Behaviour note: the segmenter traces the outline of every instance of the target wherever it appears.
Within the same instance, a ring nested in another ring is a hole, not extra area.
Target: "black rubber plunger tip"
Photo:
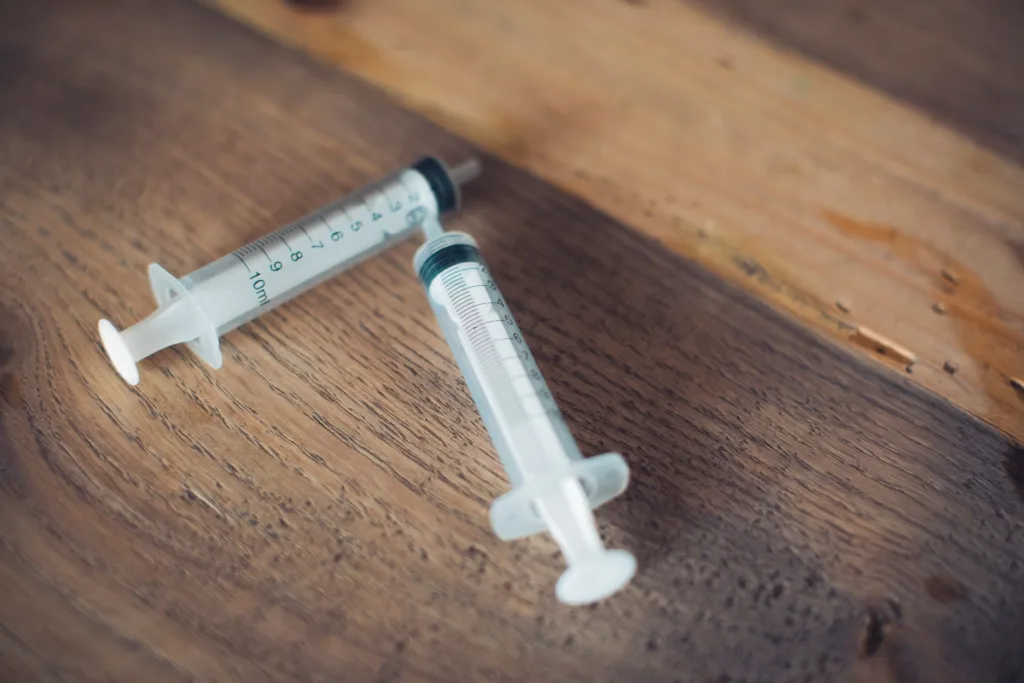
[[[419,276],[425,287],[429,288],[435,277],[448,268],[459,263],[472,262],[483,263],[479,250],[474,246],[466,244],[454,244],[439,250],[428,257],[420,267]]]
[[[428,183],[436,199],[439,213],[451,212],[457,208],[459,196],[458,189],[447,168],[441,161],[433,157],[426,157],[415,163],[411,168],[421,174]]]

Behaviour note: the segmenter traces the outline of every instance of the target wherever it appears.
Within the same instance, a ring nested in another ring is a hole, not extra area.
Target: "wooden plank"
[[[1024,15],[1018,2],[959,0],[888,2],[884,0],[628,0],[624,2],[524,0],[508,4],[479,0],[324,2],[316,12],[279,0],[211,0],[228,13],[381,86],[409,106],[499,156],[565,189],[819,329],[903,373],[904,368],[850,340],[851,326],[867,326],[918,355],[911,379],[1023,439],[1024,405],[1007,380],[1024,373],[1024,144],[1019,124],[1024,112]],[[961,274],[955,286],[940,276],[944,268]],[[953,375],[942,369],[949,361],[959,368]]]
[[[95,337],[97,318],[132,321],[151,310],[142,270],[153,260],[180,274],[424,152],[459,158],[471,148],[351,78],[318,66],[188,2],[56,1],[0,5],[0,222],[0,302],[0,670],[24,681],[730,680],[1016,681],[1024,668],[1019,638],[1024,626],[1024,455],[1018,446],[942,401],[829,345],[708,272],[529,175],[491,158],[456,225],[477,235],[586,453],[623,449],[634,473],[628,493],[598,513],[609,542],[637,552],[641,573],[623,593],[595,608],[568,609],[552,597],[562,561],[546,537],[501,544],[487,526],[486,505],[505,489],[504,477],[410,267],[412,243],[397,248],[224,338],[225,367],[213,372],[185,351],[165,351],[145,364],[141,385],[129,390],[108,367]]]

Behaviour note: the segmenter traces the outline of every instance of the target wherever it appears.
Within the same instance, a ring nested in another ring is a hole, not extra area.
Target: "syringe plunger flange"
[[[556,585],[556,595],[564,604],[579,605],[599,601],[613,594],[629,582],[636,570],[636,559],[627,551],[606,549],[601,542],[592,510],[622,493],[628,485],[629,471],[624,458],[619,453],[608,453],[601,455],[572,461],[569,469],[542,482],[534,481],[526,482],[494,501],[490,511],[491,525],[501,540],[512,540],[548,531],[559,546],[567,560],[568,566]]]
[[[599,536],[590,504],[579,480],[573,477],[566,477],[537,497],[534,503],[549,532],[562,551],[569,565],[556,584],[556,595],[561,602],[571,605],[587,604],[605,599],[619,590],[631,580],[636,570],[636,560],[629,552],[617,549],[606,549]]]
[[[212,367],[219,368],[222,362],[216,330],[183,283],[157,264],[150,264],[148,271],[151,286],[158,308],[144,319],[124,330],[118,330],[110,321],[99,320],[99,333],[105,350],[114,368],[128,384],[135,386],[139,381],[137,362],[160,350],[179,343],[186,343]]]

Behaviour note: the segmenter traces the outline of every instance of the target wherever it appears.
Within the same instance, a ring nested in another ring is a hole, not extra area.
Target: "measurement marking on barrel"
[[[260,273],[258,271],[250,275],[251,285],[256,294],[257,299],[260,305],[268,304],[270,300],[265,288],[266,283],[262,278]]]

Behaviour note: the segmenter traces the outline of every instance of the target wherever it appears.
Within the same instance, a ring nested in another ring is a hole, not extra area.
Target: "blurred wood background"
[[[290,2],[278,0],[210,0],[229,14],[383,88],[407,106],[521,168],[525,168],[835,338],[895,368],[904,368],[859,345],[851,327],[865,325],[917,354],[912,380],[1024,439],[1024,398],[1009,381],[1024,374],[1024,49],[1024,4],[1014,0],[592,0],[493,2],[485,0]]]
[[[314,13],[253,1],[249,18],[383,86],[429,118],[399,106],[371,84],[283,47],[200,4],[149,0],[0,2],[0,681],[895,681],[1020,681],[1024,675],[1024,451],[1018,441],[1020,407],[1003,377],[1019,371],[1019,268],[1008,261],[1020,226],[1018,140],[999,112],[1016,112],[1015,87],[1003,70],[1003,108],[972,108],[947,94],[893,100],[900,81],[874,91],[813,57],[814,43],[790,53],[765,41],[773,27],[727,3],[716,18],[695,5],[459,5],[457,15],[400,4],[354,2]],[[624,592],[593,608],[569,609],[553,599],[562,559],[546,536],[501,544],[489,529],[486,506],[507,484],[410,265],[414,243],[404,244],[223,338],[225,366],[213,372],[184,349],[166,351],[143,363],[141,385],[130,389],[110,370],[95,333],[98,318],[132,322],[152,310],[143,269],[153,260],[182,275],[312,208],[429,152],[454,161],[477,151],[484,146],[485,175],[468,189],[466,212],[449,224],[476,234],[586,454],[622,449],[634,474],[628,493],[597,513],[608,542],[637,553],[641,572]],[[820,334],[864,321],[922,355],[912,375],[882,367]],[[962,371],[945,383],[933,366],[954,348]],[[957,15],[948,27],[969,34],[974,24]],[[992,428],[920,384],[969,407]],[[842,294],[850,314],[829,308]],[[940,294],[948,315],[929,309]]]

